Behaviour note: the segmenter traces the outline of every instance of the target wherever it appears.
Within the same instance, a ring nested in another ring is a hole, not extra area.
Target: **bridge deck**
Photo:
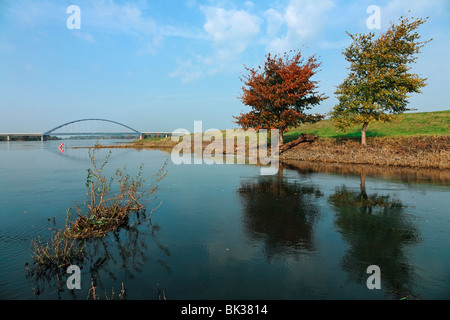
[[[100,136],[109,135],[140,135],[140,134],[133,132],[75,132],[71,133],[56,133],[46,134],[46,136],[71,136],[90,135],[96,135]]]
[[[42,133],[0,133],[0,136],[42,136]]]

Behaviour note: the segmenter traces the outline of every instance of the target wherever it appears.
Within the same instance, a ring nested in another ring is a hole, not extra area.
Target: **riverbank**
[[[450,170],[446,170],[429,168],[418,168],[391,166],[389,167],[365,165],[366,164],[345,164],[318,162],[291,160],[282,160],[282,168],[285,168],[298,171],[298,172],[303,174],[310,173],[324,173],[337,175],[369,177],[380,179],[384,179],[395,180],[406,183],[422,183],[438,185],[448,185],[450,181]]]
[[[286,160],[293,160],[341,164],[359,164],[372,165],[386,167],[402,167],[436,169],[450,169],[450,135],[438,135],[436,136],[418,136],[400,137],[396,136],[388,137],[369,137],[367,141],[367,147],[362,147],[360,143],[359,139],[343,138],[322,138],[312,143],[302,144],[283,153],[280,158]]]
[[[401,137],[397,136],[383,137],[368,137],[367,146],[362,147],[358,138],[320,138],[313,142],[302,143],[295,147],[282,153],[279,158],[284,161],[288,160],[351,165],[367,165],[385,167],[396,167],[450,170],[450,135],[437,135],[435,136],[413,136]],[[139,140],[125,144],[104,146],[95,145],[100,148],[114,148],[161,149],[169,151],[179,143],[169,138]],[[210,142],[203,142],[204,149]]]

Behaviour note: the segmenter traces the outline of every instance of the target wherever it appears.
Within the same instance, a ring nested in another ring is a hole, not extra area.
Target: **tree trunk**
[[[280,149],[282,145],[283,147],[284,141],[283,136],[283,132],[282,130],[279,134],[279,147]]]
[[[365,186],[365,182],[366,174],[362,172],[360,175],[360,184],[361,194],[363,198],[363,199],[367,200],[368,198]]]
[[[303,133],[295,140],[279,146],[281,147],[278,149],[280,150],[280,154],[300,144],[300,143],[309,142],[313,142],[317,140],[319,136],[315,135],[311,135],[306,133]]]
[[[365,122],[363,125],[361,132],[361,144],[364,146],[368,145],[366,143],[366,130],[369,124],[368,122]]]

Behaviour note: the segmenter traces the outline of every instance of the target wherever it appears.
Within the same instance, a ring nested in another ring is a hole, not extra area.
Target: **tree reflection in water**
[[[319,210],[316,204],[316,198],[323,196],[319,189],[310,185],[304,185],[296,181],[292,182],[283,177],[283,173],[280,168],[278,176],[262,176],[242,182],[238,191],[243,207],[244,228],[249,238],[255,241],[263,241],[266,256],[270,259],[277,255],[294,254],[315,250],[313,226],[319,215]]]
[[[341,267],[348,277],[348,282],[364,286],[369,276],[366,271],[370,265],[378,265],[381,270],[382,291],[393,298],[416,297],[420,294],[414,291],[416,271],[408,260],[408,248],[421,242],[420,232],[405,212],[405,206],[400,200],[389,194],[371,193],[366,187],[366,172],[362,170],[357,173],[360,178],[360,189],[356,190],[343,186],[337,187],[334,193],[327,198],[335,214],[334,225],[337,231],[349,247],[341,259]],[[265,177],[263,176],[241,182],[239,193],[243,208],[244,227],[249,238],[254,241],[263,243],[266,256],[270,259],[277,256],[297,256],[319,250],[314,240],[314,232],[315,224],[320,215],[318,201],[323,195],[318,187],[303,183],[297,179],[288,180],[281,170],[278,176]],[[303,176],[316,171],[303,167],[297,170]],[[284,168],[296,170],[295,166],[289,165]]]
[[[414,296],[413,291],[415,275],[415,270],[408,262],[405,252],[406,247],[421,242],[419,231],[404,213],[404,207],[400,200],[393,198],[389,195],[370,194],[366,193],[365,174],[361,173],[361,183],[359,191],[353,191],[344,186],[338,187],[335,193],[330,196],[328,200],[336,213],[335,224],[337,230],[350,247],[341,261],[342,269],[347,272],[350,281],[354,281],[358,283],[365,283],[369,275],[366,272],[368,266],[373,265],[379,266],[381,270],[382,289],[397,298],[408,296]]]

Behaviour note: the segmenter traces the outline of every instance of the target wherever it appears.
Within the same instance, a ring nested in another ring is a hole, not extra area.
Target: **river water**
[[[450,299],[450,225],[448,172],[412,172],[404,174],[380,170],[331,167],[322,168],[316,164],[292,163],[284,165],[275,176],[261,176],[259,167],[252,165],[174,165],[168,152],[157,150],[113,149],[105,173],[110,174],[125,165],[132,176],[142,162],[150,186],[153,174],[166,163],[167,176],[159,183],[157,194],[147,204],[148,209],[160,206],[152,213],[151,222],[147,217],[136,219],[130,227],[88,243],[90,258],[81,264],[81,290],[69,290],[65,282],[68,276],[64,273],[39,279],[26,272],[25,263],[32,265],[32,240],[39,238],[48,241],[56,230],[64,227],[67,209],[85,201],[87,169],[91,167],[87,149],[73,147],[92,146],[95,140],[65,140],[64,153],[57,148],[62,141],[28,142],[0,142],[0,299],[92,299],[91,283],[95,283],[97,294],[118,297],[123,283],[128,299],[158,299],[164,294],[167,299],[279,299],[286,300],[321,299]],[[110,150],[100,149],[96,157],[103,159]],[[368,289],[368,284],[380,281],[380,288]],[[369,266],[379,266],[380,274],[368,271]],[[102,141],[101,144],[113,144],[119,141]]]

